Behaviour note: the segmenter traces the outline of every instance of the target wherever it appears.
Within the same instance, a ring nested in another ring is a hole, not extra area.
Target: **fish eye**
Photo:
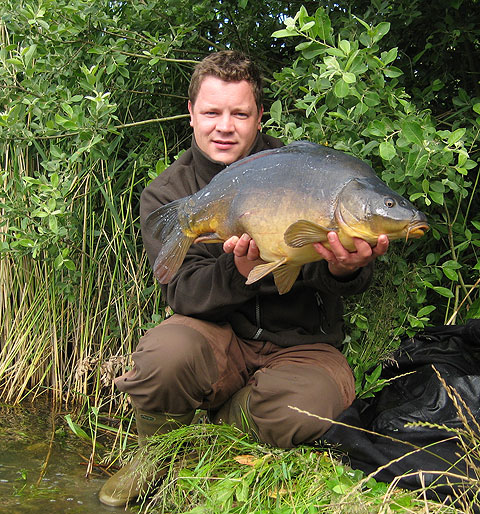
[[[385,197],[384,203],[386,207],[391,208],[395,206],[396,204],[395,200],[391,198],[387,197],[386,199]]]

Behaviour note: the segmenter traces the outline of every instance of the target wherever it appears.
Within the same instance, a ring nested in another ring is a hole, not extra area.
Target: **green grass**
[[[378,481],[358,470],[354,470],[343,464],[334,450],[309,447],[282,450],[254,442],[234,427],[224,425],[196,424],[176,430],[168,434],[151,438],[148,446],[143,452],[145,463],[144,472],[148,474],[151,469],[169,464],[167,476],[156,487],[152,487],[139,504],[140,512],[208,514],[221,512],[230,514],[263,513],[285,514],[332,513],[365,514],[399,512],[419,512],[453,513],[454,509],[431,502],[413,492],[408,492]]]

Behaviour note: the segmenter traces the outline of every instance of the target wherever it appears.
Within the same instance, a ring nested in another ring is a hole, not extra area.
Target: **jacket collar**
[[[209,183],[214,176],[227,167],[225,163],[218,161],[212,159],[198,147],[194,136],[192,136],[192,142],[191,147],[197,176],[202,182]],[[261,134],[262,133],[258,132],[255,140],[247,155],[250,155],[258,152],[264,149]]]

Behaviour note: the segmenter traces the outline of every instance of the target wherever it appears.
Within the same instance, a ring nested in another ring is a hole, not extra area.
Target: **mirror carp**
[[[336,231],[343,245],[350,251],[355,250],[353,238],[361,238],[374,246],[380,233],[387,235],[390,240],[421,237],[429,228],[426,216],[411,203],[392,190],[379,178],[371,167],[357,158],[332,148],[305,141],[299,141],[274,150],[266,150],[235,162],[216,175],[209,184],[191,196],[176,200],[152,212],[147,219],[147,227],[163,244],[154,264],[154,274],[160,283],[168,283],[180,267],[190,246],[198,242],[208,243],[223,242],[232,236],[247,233],[255,240],[265,264],[258,265],[250,273],[246,283],[251,284],[272,272],[279,294],[287,293],[293,285],[303,264],[323,259],[311,244],[322,241],[328,248],[327,232]]]

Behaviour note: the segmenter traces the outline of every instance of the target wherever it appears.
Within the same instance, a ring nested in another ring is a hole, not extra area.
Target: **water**
[[[86,478],[87,463],[82,456],[89,458],[91,446],[81,441],[71,432],[63,421],[63,415],[55,416],[55,436],[52,442],[52,416],[44,407],[26,406],[12,408],[0,406],[0,514],[15,514],[96,513],[124,513],[124,509],[112,508],[101,504],[97,497],[98,492],[108,476],[95,468],[90,477]]]

